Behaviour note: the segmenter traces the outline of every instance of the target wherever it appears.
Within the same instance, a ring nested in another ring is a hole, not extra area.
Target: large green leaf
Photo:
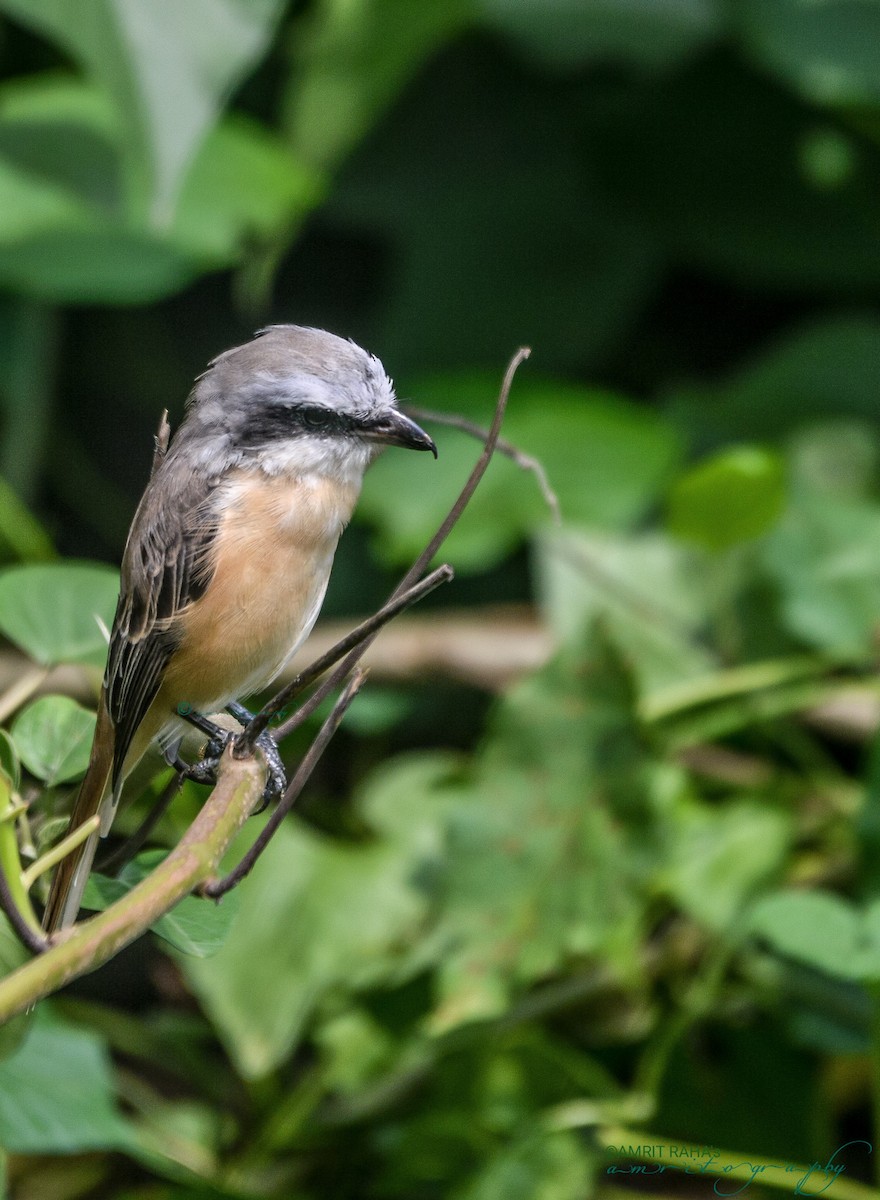
[[[824,0],[817,4],[805,4],[800,0],[745,0],[738,15],[747,47],[766,65],[812,100],[821,104],[876,105],[880,100],[880,8],[871,0]]]
[[[676,480],[668,498],[668,523],[672,532],[685,540],[693,541],[714,552],[757,538],[768,531],[781,514],[785,499],[785,473],[783,461],[777,453],[757,446],[738,446],[723,451],[693,467]]]
[[[67,1154],[96,1149],[124,1148],[132,1138],[115,1105],[113,1084],[104,1044],[99,1037],[55,1020],[41,1009],[28,1037],[13,1056],[0,1063],[0,1143],[6,1150],[26,1154]]]
[[[874,504],[840,499],[831,496],[805,494],[798,496],[776,529],[767,537],[761,552],[765,571],[780,587],[786,624],[793,633],[808,644],[835,654],[866,657],[873,652],[880,609],[880,507]]]
[[[102,666],[106,656],[107,642],[99,621],[108,629],[112,623],[118,590],[118,574],[110,568],[84,563],[67,562],[58,564],[30,565],[10,568],[0,573],[0,631],[38,662],[47,666],[63,662],[79,662]]]
[[[171,240],[201,265],[219,266],[234,263],[254,241],[264,242],[283,231],[288,232],[322,196],[320,182],[315,173],[301,166],[283,143],[255,122],[231,118],[221,123],[208,135],[185,178],[170,233]]]
[[[643,695],[690,678],[708,675],[715,665],[712,654],[700,640],[710,608],[710,597],[702,561],[696,554],[660,533],[617,534],[592,532],[568,527],[545,531],[538,540],[537,591],[554,634],[568,645],[577,644],[591,625],[599,620],[626,656]]]
[[[233,892],[219,904],[194,896],[187,897],[152,925],[152,931],[169,944],[186,954],[202,958],[216,953],[224,943],[238,908],[239,893]],[[139,855],[124,867],[118,877],[112,878],[97,873],[90,876],[83,899],[83,906],[90,909],[103,910],[125,895],[145,879],[166,856],[166,851],[152,850]]]
[[[12,728],[12,734],[20,759],[30,771],[50,787],[78,779],[86,772],[95,725],[95,714],[64,695],[50,695],[37,699],[18,714]]]
[[[0,156],[0,250],[6,252],[32,238],[63,228],[77,227],[89,222],[92,216],[84,203],[54,182],[44,181],[30,174],[26,174]]]
[[[284,120],[293,150],[312,165],[331,169],[351,149],[433,51],[466,25],[475,14],[473,0],[434,0],[429,4],[414,4],[409,0],[355,0],[341,5],[335,0],[322,0],[301,20],[293,47],[297,65],[289,78]]]
[[[724,10],[719,0],[477,0],[488,23],[511,37],[525,54],[543,64],[559,67],[576,67],[586,63],[616,61],[646,67],[672,66],[718,35],[723,26]]]
[[[63,223],[0,249],[0,281],[7,287],[41,300],[64,304],[139,304],[159,299],[179,290],[196,275],[196,263],[165,238],[150,233],[109,226],[90,216],[82,221]]]
[[[52,71],[13,78],[0,86],[0,159],[26,177],[56,186],[101,214],[121,214],[123,200],[120,157],[121,129],[117,116],[105,92],[98,86],[64,72]]]
[[[154,0],[147,6],[136,0],[84,0],[73,6],[65,0],[2,0],[1,10],[54,40],[71,53],[112,95],[123,126],[136,205],[150,198],[154,223],[161,225],[169,220],[182,177],[203,138],[216,121],[229,92],[265,50],[283,6],[280,0],[189,0],[185,5],[172,0]]]
[[[750,916],[749,932],[769,941],[778,952],[835,976],[877,984],[880,980],[880,902],[875,902],[864,912],[847,901],[826,891],[781,891],[767,896],[757,903]]]

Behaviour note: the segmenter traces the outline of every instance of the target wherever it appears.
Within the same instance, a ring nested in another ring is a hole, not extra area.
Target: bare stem
[[[271,720],[287,706],[290,702],[338,661],[368,638],[372,638],[383,626],[442,584],[450,581],[454,576],[451,566],[443,565],[394,601],[389,602],[301,672],[273,697],[248,724],[236,745],[236,756],[244,756],[250,752],[257,739]],[[284,725],[272,735],[278,740],[292,730]]]
[[[510,459],[518,467],[533,474],[545,501],[556,523],[561,523],[561,511],[558,497],[550,482],[543,464],[535,457],[526,453],[506,439],[499,437],[496,444],[496,452]],[[407,405],[406,412],[418,421],[439,424],[455,429],[483,441],[488,437],[488,429],[458,414],[440,412],[415,406]]]
[[[292,808],[337,729],[346,711],[360,689],[366,677],[366,672],[357,671],[349,681],[302,760],[284,795],[256,840],[232,872],[220,879],[207,883],[201,890],[203,895],[216,899],[220,898],[247,876],[268,844],[281,822]]]

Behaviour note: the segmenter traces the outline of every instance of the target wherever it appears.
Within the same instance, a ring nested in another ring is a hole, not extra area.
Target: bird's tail
[[[102,831],[95,830],[86,840],[60,862],[53,879],[43,919],[44,928],[48,933],[69,926],[75,921],[88,877]],[[100,810],[107,792],[113,763],[114,728],[102,696],[98,708],[98,719],[87,770],[79,789],[67,831],[72,832]]]

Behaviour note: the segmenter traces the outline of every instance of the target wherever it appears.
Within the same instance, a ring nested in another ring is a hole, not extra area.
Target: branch
[[[257,739],[272,719],[276,716],[298,695],[314,682],[345,655],[365,642],[370,643],[381,628],[405,610],[442,584],[450,581],[455,576],[450,566],[444,565],[394,600],[387,603],[372,616],[359,625],[285,685],[254,717],[237,740],[235,752],[237,756],[245,756],[250,753]],[[284,734],[274,732],[276,741],[291,731],[287,729]]]
[[[232,840],[262,799],[266,773],[263,759],[235,760],[228,751],[220,762],[217,785],[177,847],[139,885],[105,911],[55,936],[49,949],[0,981],[0,1024],[81,975],[97,968],[142,934],[165,912],[215,876],[221,861]]]
[[[544,499],[557,524],[561,523],[561,510],[557,494],[550,483],[545,469],[540,460],[524,452],[508,440],[499,437],[496,446],[496,452],[510,459],[518,467],[533,474]],[[463,416],[407,405],[406,412],[419,422],[437,423],[457,430],[483,441],[488,437],[488,430]]]
[[[366,677],[366,673],[358,669],[352,677],[300,763],[282,798],[259,835],[233,871],[221,879],[208,882],[201,890],[203,895],[218,900],[245,878],[265,849],[281,822],[291,810],[330,741],[338,728],[345,713],[360,689]]]
[[[277,696],[247,727],[237,742],[226,749],[220,764],[216,786],[179,844],[146,879],[102,913],[57,934],[44,952],[0,982],[0,1024],[82,974],[94,970],[147,930],[163,914],[195,890],[218,898],[245,876],[297,798],[365,677],[360,671],[349,682],[299,766],[277,810],[252,849],[228,877],[217,880],[219,864],[232,839],[262,799],[267,771],[262,757],[238,757],[249,750],[279,706],[328,668],[328,656],[323,657]],[[382,609],[334,648],[332,661],[345,656],[290,722],[275,732],[277,738],[302,721],[336,685],[349,676],[383,625],[433,588],[452,577],[451,567],[441,567],[423,579],[432,559],[461,516],[487,468],[495,449],[515,370],[530,352],[522,348],[511,360],[503,380],[492,423],[480,458],[444,521]],[[164,436],[160,426],[156,463],[161,460]]]

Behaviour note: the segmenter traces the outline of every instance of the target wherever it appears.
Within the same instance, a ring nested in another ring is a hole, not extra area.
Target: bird
[[[97,812],[101,825],[57,867],[44,911],[44,929],[51,933],[75,922],[100,837],[108,834],[126,777],[154,742],[172,759],[181,735],[183,713],[214,714],[268,686],[311,632],[324,598],[339,537],[352,515],[366,469],[386,445],[438,453],[433,439],[399,409],[393,384],[379,360],[350,340],[316,328],[279,323],[259,331],[252,340],[221,353],[194,382],[182,420],[164,452],[158,448],[154,469],[135,513],[124,550],[119,591],[88,766],[74,802],[68,828],[71,833]]]

